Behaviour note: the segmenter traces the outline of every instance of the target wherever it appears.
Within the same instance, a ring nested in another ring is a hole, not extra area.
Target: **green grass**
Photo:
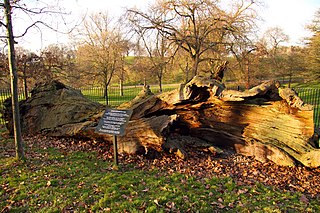
[[[122,164],[118,170],[112,170],[112,161],[102,159],[94,152],[71,151],[67,152],[54,147],[43,148],[34,143],[32,147],[27,145],[26,152],[28,156],[26,162],[17,162],[11,157],[3,157],[5,153],[1,150],[0,167],[0,212],[109,212],[219,212],[320,212],[320,204],[316,199],[312,200],[307,204],[301,200],[302,193],[283,191],[257,183],[253,185],[239,185],[230,177],[218,178],[220,177],[206,178],[182,174],[177,172],[171,173],[155,168],[148,170],[137,169],[135,164]],[[3,145],[7,139],[0,138],[0,146],[6,146],[4,150],[9,150],[10,144]]]
[[[293,83],[291,84],[291,88],[309,88],[320,89],[320,85],[319,82],[313,82],[309,83]]]
[[[138,94],[143,88],[144,87],[140,85],[138,86],[127,86],[123,88],[123,96],[120,95],[120,91],[119,87],[109,87],[108,89],[109,101],[109,105],[113,107],[117,106],[125,102],[127,102],[131,100],[138,95]],[[106,101],[104,97],[104,93],[103,88],[92,88],[84,89],[86,88],[82,89],[81,90],[81,91],[85,97],[89,98],[91,100],[98,102],[102,104],[106,104]],[[178,84],[170,84],[166,85],[163,85],[163,91],[169,91],[178,88]],[[151,85],[150,88],[153,93],[158,93],[159,89],[157,85]]]

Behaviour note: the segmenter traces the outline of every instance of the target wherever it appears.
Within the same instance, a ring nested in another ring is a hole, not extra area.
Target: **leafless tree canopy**
[[[138,10],[129,10],[130,16],[130,20],[134,25],[146,30],[155,29],[164,37],[188,53],[192,61],[192,75],[198,75],[198,66],[201,62],[212,59],[217,59],[222,54],[226,54],[232,44],[246,39],[253,26],[256,15],[254,8],[256,4],[252,1],[239,1],[233,5],[231,9],[227,10],[216,0],[199,0],[193,1],[189,0],[185,1],[179,0],[163,0],[154,5],[147,12],[143,12]]]

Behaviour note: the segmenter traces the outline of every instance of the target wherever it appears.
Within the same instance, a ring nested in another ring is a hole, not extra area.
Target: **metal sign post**
[[[114,155],[114,164],[117,165],[118,165],[118,156],[117,141],[117,137],[115,134],[113,137],[113,141]]]
[[[96,131],[100,133],[109,134],[113,135],[113,139],[114,157],[114,161],[115,165],[118,165],[118,156],[117,139],[117,135],[123,136],[125,132],[125,128],[130,119],[132,112],[132,110],[122,110],[107,108],[104,114],[100,120],[98,126],[96,127]]]

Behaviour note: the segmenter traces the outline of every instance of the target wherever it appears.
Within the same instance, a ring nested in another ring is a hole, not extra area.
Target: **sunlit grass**
[[[109,105],[113,107],[117,106],[125,102],[127,102],[131,100],[139,94],[139,92],[143,90],[143,86],[141,85],[137,85],[139,86],[128,86],[123,88],[123,93],[121,96],[120,92],[120,88],[118,87],[109,87],[108,90],[108,97]],[[86,89],[86,88],[81,89],[82,94],[89,99],[98,102],[102,104],[106,104],[106,100],[104,96],[104,92],[103,88],[98,87],[100,88],[90,88]],[[170,84],[166,85],[163,85],[163,92],[169,91],[178,88],[178,84]],[[156,85],[151,85],[150,88],[153,93],[158,93],[159,89],[160,88]]]
[[[31,146],[26,147],[27,160],[23,162],[16,161],[14,157],[3,157],[9,149],[13,149],[12,140],[1,137],[0,142],[1,151],[0,166],[0,212],[135,212],[242,212],[320,212],[320,205],[316,198],[307,202],[301,201],[302,193],[284,191],[259,183],[252,185],[240,184],[230,177],[216,177],[208,178],[175,172],[169,174],[165,168],[154,168],[147,170],[143,170],[132,163],[121,162],[118,170],[112,169],[112,160],[103,160],[96,152],[68,151],[53,147],[44,147],[35,143]]]
[[[292,88],[311,88],[320,89],[320,85],[319,82],[312,82],[308,83],[293,83],[289,86]]]

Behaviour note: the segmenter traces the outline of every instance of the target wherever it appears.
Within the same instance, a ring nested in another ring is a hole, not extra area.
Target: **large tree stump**
[[[308,167],[320,167],[320,150],[316,148],[312,140],[314,132],[313,115],[312,106],[305,104],[291,89],[281,89],[279,82],[269,81],[243,92],[227,90],[221,82],[211,78],[196,76],[188,83],[173,91],[157,95],[143,92],[134,100],[119,107],[127,109],[131,108],[133,113],[124,136],[119,137],[119,149],[124,152],[146,154],[151,150],[176,152],[184,158],[188,156],[188,149],[192,148],[224,146],[229,147],[242,154],[252,156],[261,161],[266,161],[270,160],[280,165],[292,166],[299,162]],[[49,135],[60,136],[81,136],[103,140],[112,143],[112,136],[96,133],[95,127],[104,110],[100,105],[87,100],[78,92],[72,92],[72,89],[55,82],[48,85],[40,85],[33,93],[30,99],[21,103],[22,113],[22,129],[24,133],[35,133],[44,132]],[[77,93],[81,96],[76,98]],[[7,115],[10,110],[8,106]]]

